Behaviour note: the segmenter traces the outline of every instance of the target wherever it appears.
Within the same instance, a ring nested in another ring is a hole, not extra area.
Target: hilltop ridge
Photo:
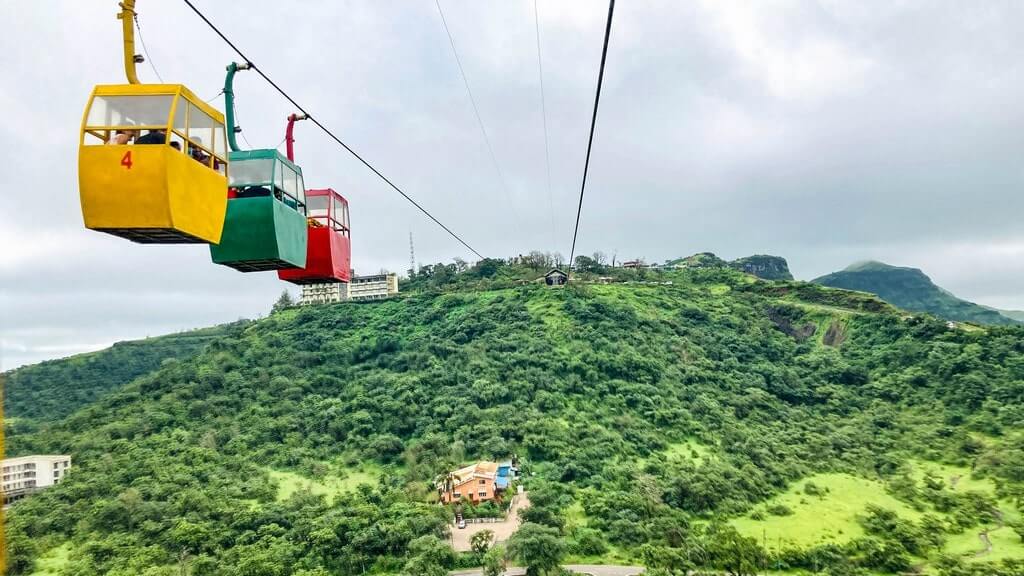
[[[947,320],[993,325],[1010,325],[1019,324],[1017,320],[1003,315],[998,311],[961,299],[935,284],[924,272],[917,268],[892,266],[881,262],[868,260],[852,264],[843,270],[816,278],[812,282],[827,286],[871,293],[894,305],[909,311],[930,313]]]

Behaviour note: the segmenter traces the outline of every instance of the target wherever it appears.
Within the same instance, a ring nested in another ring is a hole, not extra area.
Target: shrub
[[[823,489],[812,482],[808,481],[804,486],[803,490],[806,495],[815,496],[823,496],[827,491],[827,489]]]
[[[770,514],[774,516],[788,516],[793,514],[793,510],[783,504],[777,504],[769,506],[765,510]]]

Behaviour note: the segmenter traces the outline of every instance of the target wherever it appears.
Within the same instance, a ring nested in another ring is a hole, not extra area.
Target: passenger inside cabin
[[[131,143],[131,141],[136,135],[136,131],[132,130],[123,130],[116,130],[114,137],[107,143],[113,145],[125,145]]]
[[[166,130],[150,130],[148,133],[140,137],[136,138],[135,143],[143,145],[148,144],[164,144],[166,140]]]
[[[209,159],[209,155],[205,154],[202,149],[197,146],[191,145],[189,147],[189,155],[194,159],[199,162],[203,164],[207,164]],[[197,144],[202,144],[202,140],[198,137],[193,138]]]
[[[269,196],[271,193],[268,188],[261,186],[251,186],[243,188],[237,190],[237,198],[252,198],[256,197]]]

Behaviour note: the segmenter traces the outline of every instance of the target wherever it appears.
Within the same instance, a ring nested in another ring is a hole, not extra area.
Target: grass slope
[[[811,475],[806,480],[796,483],[785,492],[771,499],[756,509],[767,517],[763,520],[754,520],[748,516],[732,521],[737,529],[745,535],[759,539],[765,536],[770,545],[806,547],[828,543],[843,543],[865,534],[857,519],[865,510],[869,504],[892,510],[905,518],[916,520],[920,518],[921,513],[887,493],[884,483],[839,473]],[[774,516],[764,510],[779,505],[789,508],[793,514],[785,516]],[[805,494],[804,489],[808,482],[827,492],[823,495],[815,496]]]
[[[323,495],[332,500],[339,495],[356,489],[361,485],[372,486],[377,483],[381,472],[380,468],[368,463],[358,469],[335,471],[329,472],[324,479],[314,480],[294,471],[269,469],[268,474],[279,486],[276,497],[278,501],[286,500],[296,493],[307,491],[316,495]]]

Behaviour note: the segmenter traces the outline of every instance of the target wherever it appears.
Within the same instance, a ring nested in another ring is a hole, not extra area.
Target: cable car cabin
[[[346,199],[332,189],[306,190],[308,213],[308,237],[307,260],[305,268],[299,269],[279,270],[278,275],[280,279],[297,284],[307,284],[349,282],[351,272],[351,252],[348,203]]]
[[[82,211],[86,227],[142,243],[217,243],[221,237],[226,207],[227,163],[223,114],[203,102],[181,84],[97,85],[90,98],[82,121],[79,154],[79,186]]]
[[[227,213],[220,243],[210,247],[213,261],[245,272],[263,271],[305,267],[307,261],[306,202],[301,169],[289,161],[274,149],[229,152],[229,160],[232,165]]]

